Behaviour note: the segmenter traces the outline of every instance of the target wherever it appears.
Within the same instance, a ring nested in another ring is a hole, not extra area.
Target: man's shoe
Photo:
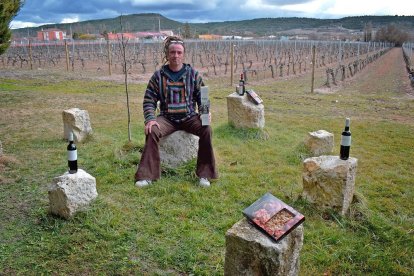
[[[136,181],[135,186],[136,186],[140,188],[150,185],[153,182],[150,180],[138,180],[140,181]]]
[[[199,181],[199,185],[203,187],[209,187],[210,185],[210,183],[208,179],[206,178],[200,178]]]

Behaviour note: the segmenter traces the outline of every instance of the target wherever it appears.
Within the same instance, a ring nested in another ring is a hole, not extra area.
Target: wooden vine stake
[[[234,71],[233,73],[234,63],[234,49],[235,45],[231,44],[231,71],[230,69],[231,73],[231,80],[230,84],[232,87],[233,83],[233,75]]]
[[[29,41],[29,55],[30,69],[31,70],[33,69],[32,58],[32,52],[31,41]]]
[[[314,91],[314,82],[315,68],[316,52],[316,48],[314,44],[312,47],[312,69],[311,86],[311,93],[315,92]]]
[[[107,44],[108,60],[108,65],[109,75],[113,74],[111,72],[111,51],[110,46],[109,39],[107,40]]]
[[[66,70],[69,71],[69,54],[68,49],[67,42],[65,39],[65,45],[66,61]]]

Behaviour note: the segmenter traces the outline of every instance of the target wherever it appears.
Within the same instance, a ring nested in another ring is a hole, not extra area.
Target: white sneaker
[[[206,178],[200,178],[199,181],[199,185],[203,187],[209,187],[210,185],[210,183],[208,179]]]
[[[136,181],[135,186],[136,186],[140,188],[150,185],[153,182],[150,180],[138,180],[140,181]]]

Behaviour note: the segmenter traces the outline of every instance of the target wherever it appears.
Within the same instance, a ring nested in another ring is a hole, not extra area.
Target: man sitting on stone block
[[[139,165],[135,175],[136,187],[143,187],[149,185],[155,180],[159,179],[161,174],[160,165],[159,142],[161,138],[179,130],[183,130],[199,137],[199,145],[197,157],[197,163],[196,174],[199,178],[199,184],[204,187],[210,186],[209,179],[214,179],[218,176],[216,171],[215,160],[212,144],[212,132],[210,126],[203,126],[199,115],[196,112],[196,104],[200,110],[201,102],[200,87],[204,85],[201,77],[198,72],[188,64],[183,63],[185,49],[183,40],[179,37],[175,36],[170,36],[165,39],[164,44],[164,56],[166,63],[161,69],[155,72],[149,81],[145,94],[143,104],[143,109],[145,121],[145,128],[146,140]],[[159,101],[160,103],[160,112],[159,116],[154,115]]]

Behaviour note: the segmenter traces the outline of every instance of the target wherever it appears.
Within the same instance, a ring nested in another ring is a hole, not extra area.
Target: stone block
[[[343,216],[346,214],[352,201],[355,188],[355,181],[357,166],[357,159],[351,157],[347,160],[342,160],[337,156],[319,156],[305,159],[303,163],[303,172],[302,176],[303,180],[303,189],[302,196],[310,202],[314,203],[322,209],[327,208],[331,208],[339,210]]]
[[[74,135],[74,142],[76,143],[84,141],[88,136],[92,134],[92,131],[90,119],[88,111],[77,108],[73,108],[66,110],[64,110],[62,114],[64,127],[64,139],[68,139],[70,130]]]
[[[256,104],[251,101],[245,93],[242,97],[235,92],[227,96],[228,122],[238,128],[264,128],[265,124],[264,111],[264,104]]]
[[[92,176],[81,169],[78,169],[77,173],[73,174],[66,173],[58,177],[54,178],[52,183],[49,188],[48,193],[51,213],[67,219],[71,218],[76,212],[86,209],[94,199],[98,196],[96,188],[96,179]]]
[[[309,132],[307,137],[305,140],[305,147],[311,152],[313,156],[317,156],[330,154],[333,152],[334,142],[334,134],[327,132],[329,131],[323,130],[317,130],[319,131]]]
[[[175,168],[197,157],[199,137],[184,131],[175,131],[175,132],[161,139],[159,144],[160,158],[162,164],[167,167],[171,168]]]
[[[300,225],[287,235],[280,241],[276,242],[251,224],[244,218],[232,226],[226,233],[226,249],[225,256],[224,275],[228,276],[255,275],[298,275],[300,266],[300,251],[303,245],[303,225]]]

